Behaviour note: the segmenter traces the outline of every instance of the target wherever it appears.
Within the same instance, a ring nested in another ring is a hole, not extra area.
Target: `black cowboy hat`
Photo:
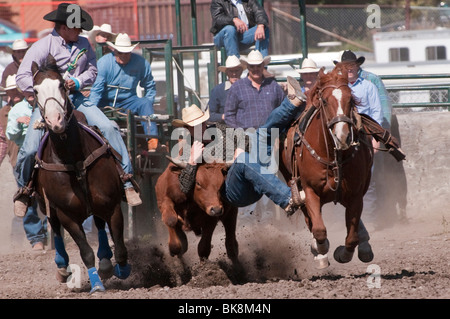
[[[342,55],[341,58],[341,62],[355,62],[360,65],[364,64],[365,58],[366,57],[362,56],[358,58],[356,56],[351,50],[345,50]],[[333,62],[335,65],[340,62],[335,60]]]
[[[43,19],[48,21],[57,22],[63,23],[67,25],[67,20],[73,18],[72,15],[78,11],[74,10],[68,10],[69,3],[60,3],[57,9],[45,15]],[[89,32],[93,27],[93,21],[91,16],[87,12],[82,9],[78,5],[74,4],[74,5],[79,7],[81,14],[81,18],[80,20],[81,24],[81,28]]]

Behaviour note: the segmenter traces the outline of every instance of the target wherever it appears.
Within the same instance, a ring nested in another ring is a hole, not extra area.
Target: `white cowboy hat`
[[[256,51],[258,50],[253,50],[248,54],[247,59],[241,58],[240,60],[243,64],[245,67],[247,64],[254,65],[258,65],[263,63],[264,65],[265,66],[269,64],[271,60],[271,57],[269,56],[263,57],[261,53],[262,52]]]
[[[107,23],[103,24],[100,27],[95,25],[91,31],[89,33],[89,38],[92,43],[95,43],[95,37],[100,33],[105,33],[111,36],[111,41],[114,41],[117,34],[112,32],[112,28],[110,24],[105,24]]]
[[[4,88],[5,91],[15,89],[17,88],[16,82],[15,77],[16,79],[16,74],[13,74],[8,76],[5,82],[6,86]]]
[[[244,70],[246,69],[246,66],[242,64],[237,56],[233,55],[231,56],[230,56],[226,59],[225,66],[219,66],[218,69],[221,72],[226,72],[228,68],[229,69],[235,68],[239,66]]]
[[[193,104],[189,107],[183,108],[182,111],[182,120],[176,119],[172,120],[172,125],[175,127],[180,127],[189,126],[193,127],[204,122],[208,120],[210,116],[209,109],[209,107],[204,113],[197,105]]]
[[[132,46],[130,37],[125,33],[120,33],[116,36],[115,44],[109,41],[105,42],[114,49],[122,53],[129,53],[133,51],[134,49],[139,43],[133,44]]]
[[[13,51],[23,50],[27,50],[29,48],[27,43],[25,40],[21,39],[18,39],[13,42],[12,47],[6,47],[6,49],[9,53],[13,53]]]
[[[318,68],[316,63],[312,59],[306,58],[305,58],[302,63],[301,69],[298,69],[297,72],[301,74],[304,73],[312,73],[319,72],[320,70],[320,68]]]

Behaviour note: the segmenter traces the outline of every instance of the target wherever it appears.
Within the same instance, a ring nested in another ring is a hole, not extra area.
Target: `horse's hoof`
[[[318,241],[314,238],[312,238],[311,245],[311,252],[312,252],[314,256],[316,256],[320,254],[322,255],[326,255],[328,253],[329,249],[329,240],[327,239],[322,243],[321,244],[317,242]]]
[[[131,272],[131,265],[129,264],[124,265],[126,266],[121,266],[118,264],[116,264],[114,268],[114,274],[117,278],[122,279],[127,279]]]
[[[323,254],[318,254],[318,255],[314,257],[314,267],[317,269],[324,269],[328,267],[330,265],[327,254],[321,255]]]
[[[361,261],[367,263],[372,261],[374,257],[374,255],[371,246],[368,241],[366,241],[364,242],[359,244],[358,247],[358,257],[360,260]]]
[[[354,253],[347,250],[346,247],[341,245],[342,246],[337,247],[335,251],[334,250],[334,255],[333,255],[335,260],[340,263],[347,263],[351,261]]]
[[[67,268],[58,268],[56,274],[56,279],[61,283],[66,283],[68,278],[69,278],[72,273],[67,271]]]
[[[104,258],[99,261],[99,265],[98,274],[103,281],[112,277],[114,273],[114,269],[112,263],[110,259],[109,259]]]
[[[104,292],[105,290],[105,289],[102,283],[98,283],[93,287],[92,288],[90,292],[90,294],[92,294],[96,292]]]

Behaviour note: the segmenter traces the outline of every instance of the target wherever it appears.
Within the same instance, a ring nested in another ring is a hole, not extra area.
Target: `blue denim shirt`
[[[358,77],[358,79],[353,83],[348,84],[352,91],[356,99],[356,105],[359,113],[368,115],[381,125],[383,121],[383,115],[379,96],[377,87],[372,83],[368,80],[363,79],[362,77]]]
[[[150,100],[153,105],[156,94],[156,85],[151,70],[150,63],[141,56],[131,52],[131,60],[125,65],[121,65],[116,62],[115,57],[113,53],[109,53],[98,60],[98,74],[91,90],[89,99],[94,105],[98,105],[100,100],[103,99],[111,103],[115,100],[116,88],[107,87],[111,85],[129,88],[131,90],[120,89],[117,98],[118,102],[123,101],[132,96],[137,96],[136,89],[139,82],[141,87],[145,90],[145,97]]]

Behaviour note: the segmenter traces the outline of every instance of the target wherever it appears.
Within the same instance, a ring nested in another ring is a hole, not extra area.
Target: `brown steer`
[[[184,231],[192,230],[198,236],[202,235],[198,247],[198,254],[201,260],[209,257],[211,250],[211,241],[213,232],[219,220],[224,226],[226,238],[225,243],[227,254],[230,259],[234,263],[238,261],[238,245],[235,234],[238,209],[223,199],[220,194],[220,190],[225,180],[227,169],[227,165],[218,163],[199,164],[196,175],[196,183],[193,191],[186,194],[181,191],[178,178],[183,166],[179,164],[170,163],[166,169],[158,179],[155,188],[158,207],[162,215],[162,220],[168,228],[169,234],[169,251],[172,256],[181,256],[187,251],[188,245],[187,238]]]

